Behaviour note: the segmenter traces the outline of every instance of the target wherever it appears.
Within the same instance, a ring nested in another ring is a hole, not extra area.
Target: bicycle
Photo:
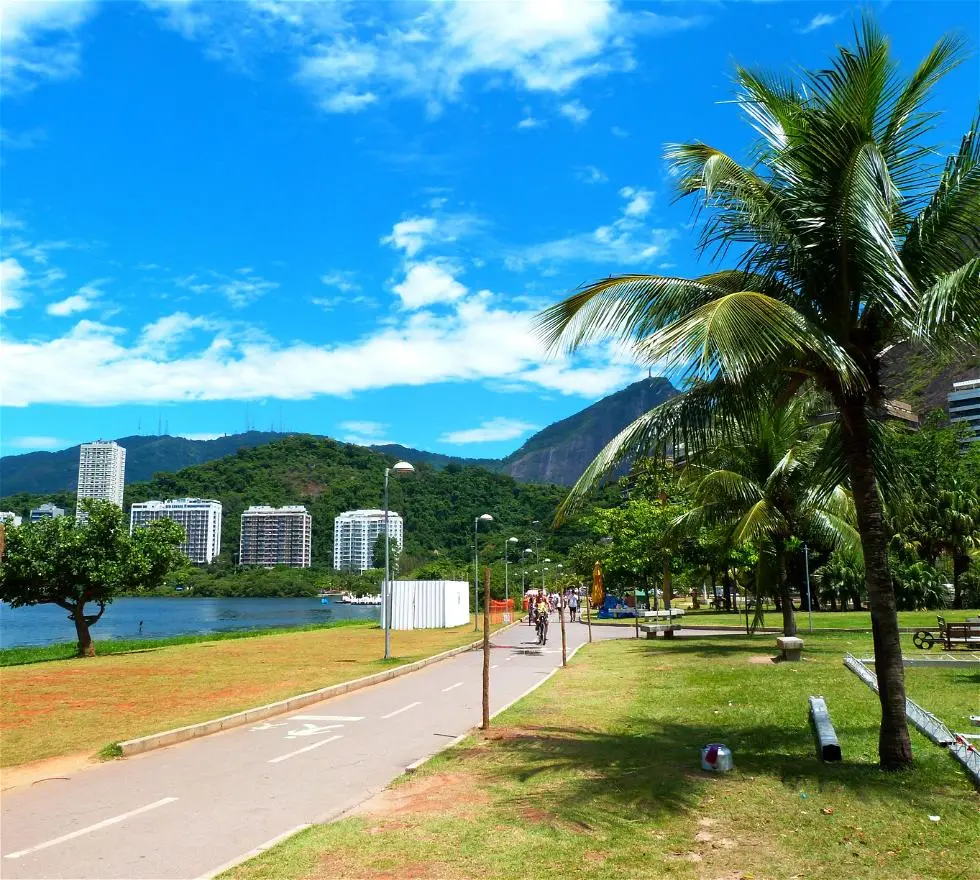
[[[548,621],[548,614],[544,613],[539,613],[536,627],[538,639],[538,644],[542,646],[546,645],[549,619]]]

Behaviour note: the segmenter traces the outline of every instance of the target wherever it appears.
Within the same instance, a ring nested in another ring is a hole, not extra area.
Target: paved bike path
[[[14,880],[196,880],[299,826],[333,819],[387,786],[408,764],[432,754],[481,722],[482,651],[462,654],[402,677],[254,724],[83,771],[67,780],[50,780],[5,793],[2,800],[2,843],[0,876]],[[552,621],[546,653],[532,656],[514,648],[533,642],[533,629],[524,624],[494,635],[491,676],[491,705],[494,712],[523,695],[561,664],[559,625]],[[569,652],[587,640],[587,628],[581,624],[567,624]],[[633,637],[629,628],[595,627],[593,640]]]

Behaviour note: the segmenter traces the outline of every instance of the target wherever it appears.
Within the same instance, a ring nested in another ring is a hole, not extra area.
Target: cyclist
[[[539,644],[546,645],[549,613],[548,601],[542,593],[538,598],[537,611],[537,628]]]

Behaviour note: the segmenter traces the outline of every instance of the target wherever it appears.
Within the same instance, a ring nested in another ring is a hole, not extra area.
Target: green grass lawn
[[[937,628],[937,613],[950,622],[980,617],[980,610],[975,609],[957,610],[948,609],[940,611],[899,611],[899,625],[905,628]],[[813,616],[814,629],[871,629],[870,612],[842,612],[814,611]],[[684,616],[680,619],[682,624],[701,626],[728,626],[745,627],[745,611],[737,613],[720,613],[709,610],[686,610]],[[770,610],[765,612],[764,623],[765,627],[782,628],[781,612]],[[809,617],[806,611],[797,611],[797,628],[804,634],[808,631]],[[594,616],[592,622],[611,623],[635,627],[634,618],[600,621]]]
[[[844,653],[870,654],[870,639],[864,635],[822,634],[808,640],[805,662],[773,664],[770,637],[596,643],[581,650],[569,667],[497,719],[490,736],[474,735],[393,787],[358,816],[312,828],[225,875],[238,880],[372,878],[576,880],[580,878],[706,880],[899,880],[965,880],[977,877],[978,796],[964,772],[950,756],[913,731],[916,766],[909,772],[885,775],[876,765],[878,707],[876,695],[841,665]],[[912,670],[909,691],[936,714],[968,712],[978,696],[974,680],[953,670]],[[825,695],[843,747],[844,762],[826,765],[817,761],[807,718],[807,695]],[[734,751],[736,770],[722,777],[700,771],[699,746],[718,740]]]

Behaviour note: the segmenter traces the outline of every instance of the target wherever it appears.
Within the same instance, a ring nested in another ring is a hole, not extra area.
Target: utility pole
[[[490,638],[489,629],[490,621],[489,617],[490,595],[490,568],[485,566],[484,586],[483,663],[482,690],[482,723],[481,728],[485,731],[490,729],[490,703],[489,699],[490,679]]]

